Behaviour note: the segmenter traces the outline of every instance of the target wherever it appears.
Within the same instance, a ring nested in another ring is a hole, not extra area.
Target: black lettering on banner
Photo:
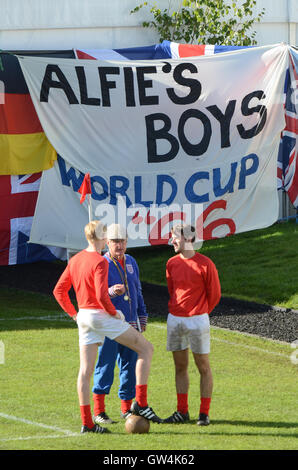
[[[126,102],[126,106],[129,107],[134,107],[136,106],[134,90],[134,75],[131,67],[125,67],[123,68],[124,72],[125,88]]]
[[[191,156],[199,156],[206,152],[211,138],[212,130],[210,121],[206,115],[200,111],[196,109],[189,109],[182,113],[179,121],[178,128],[178,134],[181,145],[186,153]],[[203,125],[204,129],[204,133],[202,138],[200,142],[196,144],[192,144],[186,138],[184,129],[187,119],[194,118],[200,120]]]
[[[46,68],[44,77],[42,82],[40,94],[40,102],[48,102],[50,88],[54,88],[63,90],[70,104],[77,104],[79,103],[71,87],[64,74],[58,65],[52,64],[48,64]],[[53,74],[55,74],[58,80],[53,80]]]
[[[179,150],[179,144],[177,140],[173,135],[168,132],[171,127],[171,122],[170,118],[166,115],[162,113],[155,113],[145,117],[146,125],[147,141],[148,163],[154,163],[165,162],[171,160],[176,157]],[[171,147],[169,151],[166,154],[160,155],[157,154],[157,140],[163,139],[168,141]],[[155,121],[162,121],[164,125],[162,128],[155,130]]]
[[[159,104],[159,97],[157,96],[146,96],[146,88],[152,88],[153,84],[152,80],[145,80],[145,76],[143,75],[153,73],[151,74],[157,73],[157,70],[155,66],[145,66],[143,67],[137,67],[136,71],[137,73],[137,77],[139,93],[139,97],[140,105],[155,105]]]
[[[230,140],[230,127],[232,116],[233,116],[236,104],[236,100],[230,100],[227,106],[224,115],[217,105],[208,106],[207,108],[214,117],[218,120],[220,124],[221,136],[221,148],[231,147]]]
[[[260,113],[260,120],[255,126],[248,130],[246,130],[242,124],[237,125],[238,131],[242,139],[248,139],[253,137],[260,133],[264,127],[267,117],[267,110],[265,106],[260,104],[254,107],[250,108],[249,104],[252,98],[257,98],[260,100],[266,98],[265,94],[261,89],[256,91],[252,92],[245,96],[242,101],[241,108],[242,114],[245,116],[249,116],[255,113]]]
[[[107,75],[111,74],[118,75],[120,74],[120,68],[118,67],[98,67],[98,70],[101,84],[102,102],[102,106],[105,107],[109,107],[111,106],[110,95],[110,89],[115,89],[116,87],[116,82],[107,80]]]
[[[85,70],[83,66],[76,66],[75,68],[79,84],[81,101],[81,104],[96,106],[100,106],[100,98],[92,98],[88,97],[87,85],[86,78]]]
[[[181,63],[176,66],[173,73],[173,77],[176,83],[183,86],[191,88],[189,94],[185,96],[179,96],[175,94],[175,89],[169,88],[166,90],[169,97],[173,103],[182,105],[194,103],[200,96],[202,87],[200,82],[196,79],[183,77],[182,73],[186,70],[188,70],[192,73],[197,73],[197,69],[195,65],[191,63]]]

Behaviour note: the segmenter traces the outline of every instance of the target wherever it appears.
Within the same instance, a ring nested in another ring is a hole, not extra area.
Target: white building
[[[0,49],[26,49],[113,48],[129,47],[150,45],[159,42],[157,33],[152,29],[142,28],[142,21],[151,18],[148,8],[142,8],[137,14],[130,14],[131,10],[143,2],[136,0],[0,0]],[[255,24],[256,38],[259,45],[272,44],[283,42],[293,45],[298,44],[298,0],[257,0],[256,13],[265,8],[265,13],[260,24]],[[174,10],[181,4],[181,0],[149,0],[149,4],[157,3],[161,9],[167,8],[170,3]],[[240,5],[243,1],[238,0]]]

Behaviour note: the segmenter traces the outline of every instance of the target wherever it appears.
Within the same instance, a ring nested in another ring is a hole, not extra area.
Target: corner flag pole
[[[89,218],[89,222],[93,221],[92,220],[92,208],[91,195],[89,192],[88,197],[88,208]]]

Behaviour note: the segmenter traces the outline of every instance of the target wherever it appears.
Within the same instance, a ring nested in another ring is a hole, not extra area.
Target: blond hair
[[[103,223],[97,220],[93,220],[88,223],[84,228],[85,236],[88,242],[94,242],[98,240],[106,238],[106,233],[107,229],[106,226],[102,224]]]

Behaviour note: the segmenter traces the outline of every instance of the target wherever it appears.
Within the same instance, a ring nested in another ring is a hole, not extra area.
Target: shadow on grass
[[[290,429],[298,429],[298,423],[294,422],[265,421],[259,421],[237,420],[212,420],[210,426],[197,426],[198,429],[206,429],[211,430],[214,426],[219,425],[240,426],[258,428],[276,428],[281,429],[279,428]],[[163,423],[159,426],[172,426],[178,430],[184,423],[179,423],[171,424]],[[196,424],[198,420],[192,419],[186,424],[189,425]]]
[[[189,425],[195,425],[197,431],[185,429],[185,425],[178,424],[161,424],[154,430],[154,434],[169,434],[168,428],[171,427],[171,434],[179,435],[194,434],[206,434],[214,436],[218,435],[219,436],[223,435],[232,436],[252,436],[275,437],[283,437],[287,438],[291,437],[298,438],[298,433],[294,432],[298,427],[298,423],[293,422],[271,421],[258,421],[236,420],[213,420],[209,426],[196,426],[197,420],[190,420]],[[292,429],[294,431],[289,433],[277,431],[279,432],[272,432],[273,429],[280,430]],[[234,426],[232,430],[225,429],[226,426]],[[216,427],[221,425],[225,426],[221,430]],[[163,433],[162,428],[165,426],[167,427]],[[257,428],[262,428],[258,433],[256,430]],[[244,427],[252,429],[245,430]]]
[[[246,426],[264,428],[297,428],[298,430],[298,423],[292,422],[267,421],[259,421],[237,420],[212,420],[212,424],[215,425],[225,425],[242,426]],[[298,433],[297,436],[298,438]]]
[[[64,329],[77,329],[77,326],[75,322],[69,318],[62,318],[57,320],[57,318],[53,319],[49,318],[46,315],[42,320],[40,316],[35,318],[31,317],[29,318],[21,317],[17,319],[0,319],[0,331],[18,331],[41,330],[46,330],[53,329],[51,330]]]

